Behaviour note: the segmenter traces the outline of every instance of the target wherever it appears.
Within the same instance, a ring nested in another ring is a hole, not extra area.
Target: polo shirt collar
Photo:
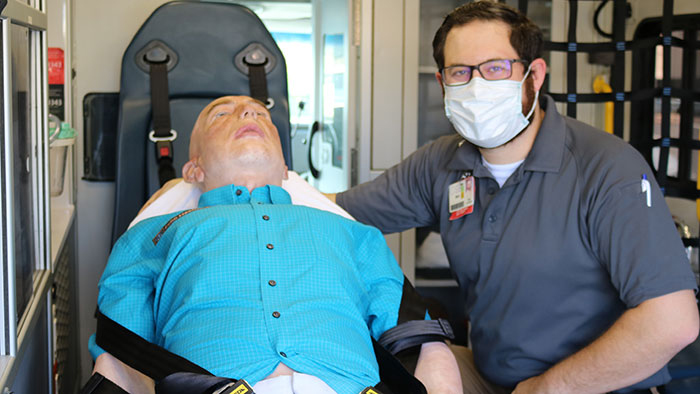
[[[547,172],[558,172],[562,163],[565,147],[565,130],[566,126],[564,118],[558,113],[553,99],[548,95],[543,95],[540,104],[545,111],[545,116],[539,130],[532,148],[522,165],[521,170]],[[461,139],[457,140],[458,146],[453,156],[447,163],[447,168],[451,170],[472,170],[476,177],[489,176],[489,172],[481,161],[481,155],[476,146]]]
[[[258,203],[267,204],[291,204],[291,198],[287,192],[280,187],[272,185],[268,185],[256,188],[250,194],[247,187],[232,185],[223,186],[209,191],[202,194],[199,200],[198,207],[204,207],[218,205],[229,205]]]
[[[527,171],[550,172],[558,172],[561,167],[564,155],[565,147],[565,135],[566,126],[564,118],[558,113],[553,99],[548,95],[543,95],[543,99],[539,101],[541,106],[545,111],[545,115],[533,145],[523,164],[523,169]]]

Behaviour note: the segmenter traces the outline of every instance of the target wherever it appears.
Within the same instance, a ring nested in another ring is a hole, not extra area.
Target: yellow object
[[[612,135],[614,126],[614,103],[611,101],[605,103],[605,119],[604,130]],[[595,93],[611,93],[612,91],[611,87],[605,81],[602,75],[597,75],[594,80],[593,85],[593,89]]]

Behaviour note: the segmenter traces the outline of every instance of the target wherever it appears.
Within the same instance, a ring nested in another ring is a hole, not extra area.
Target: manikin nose
[[[257,112],[253,107],[246,105],[246,106],[242,108],[240,118],[244,118],[248,117],[257,118]]]

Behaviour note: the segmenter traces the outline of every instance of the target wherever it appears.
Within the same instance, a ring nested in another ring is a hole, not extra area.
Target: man
[[[623,389],[645,389],[668,381],[667,361],[698,336],[698,311],[694,296],[696,285],[664,199],[647,166],[639,154],[620,139],[558,114],[552,98],[539,94],[547,68],[541,54],[543,40],[539,28],[517,10],[500,3],[482,1],[459,6],[446,17],[433,42],[434,56],[438,66],[437,80],[443,88],[446,114],[460,135],[446,136],[423,148],[376,179],[337,195],[337,203],[360,221],[390,233],[421,226],[438,226],[454,276],[460,284],[471,325],[472,353],[460,354],[465,392],[522,393],[600,393]]]
[[[99,285],[98,305],[100,312],[144,338],[199,365],[218,376],[247,379],[257,393],[323,393],[356,394],[380,380],[370,337],[378,338],[398,323],[404,286],[402,273],[378,230],[323,211],[291,205],[289,195],[278,186],[287,175],[279,137],[264,104],[245,96],[222,97],[209,104],[201,113],[191,134],[190,159],[183,167],[183,178],[204,190],[196,210],[150,218],[134,226],[117,241]],[[461,393],[461,388],[456,362],[444,342],[423,343],[415,373],[431,393]],[[153,382],[100,349],[92,338],[90,349],[96,359],[96,370],[131,393],[153,391]]]

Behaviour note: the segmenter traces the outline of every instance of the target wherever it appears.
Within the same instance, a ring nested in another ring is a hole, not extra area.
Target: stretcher
[[[181,175],[181,167],[189,158],[188,148],[190,133],[200,111],[212,100],[226,95],[248,95],[265,103],[279,132],[283,154],[288,168],[292,167],[286,68],[283,56],[266,28],[254,13],[241,5],[214,1],[179,0],[167,3],[155,10],[135,35],[123,56],[116,131],[115,180],[116,185],[113,242],[133,223],[146,217],[196,206],[200,191],[183,181],[177,184],[133,219],[150,196],[166,182]],[[140,357],[147,344],[120,347],[134,338],[124,327],[112,324],[98,311],[97,344],[128,365],[144,367],[140,371],[155,379],[157,392],[175,393],[187,383],[205,381],[206,372],[175,360],[172,368],[154,372],[149,369],[154,363]],[[384,346],[374,343],[381,380],[375,392],[392,393],[425,393],[425,389]],[[291,171],[289,178],[283,186],[290,194],[294,203],[320,208],[348,217],[347,213],[324,197]],[[444,320],[426,321],[438,331],[437,336],[404,334],[409,329],[400,325],[386,332],[398,337],[387,342],[395,353],[423,342],[449,337],[452,331]],[[121,393],[119,388],[96,373],[83,389],[82,393]],[[158,384],[178,371],[199,373],[199,377],[188,377],[159,391]],[[189,392],[238,392],[236,386],[225,388],[218,381],[213,386]],[[169,364],[172,358],[164,348],[163,364]],[[419,336],[431,337],[418,343],[414,340]]]

